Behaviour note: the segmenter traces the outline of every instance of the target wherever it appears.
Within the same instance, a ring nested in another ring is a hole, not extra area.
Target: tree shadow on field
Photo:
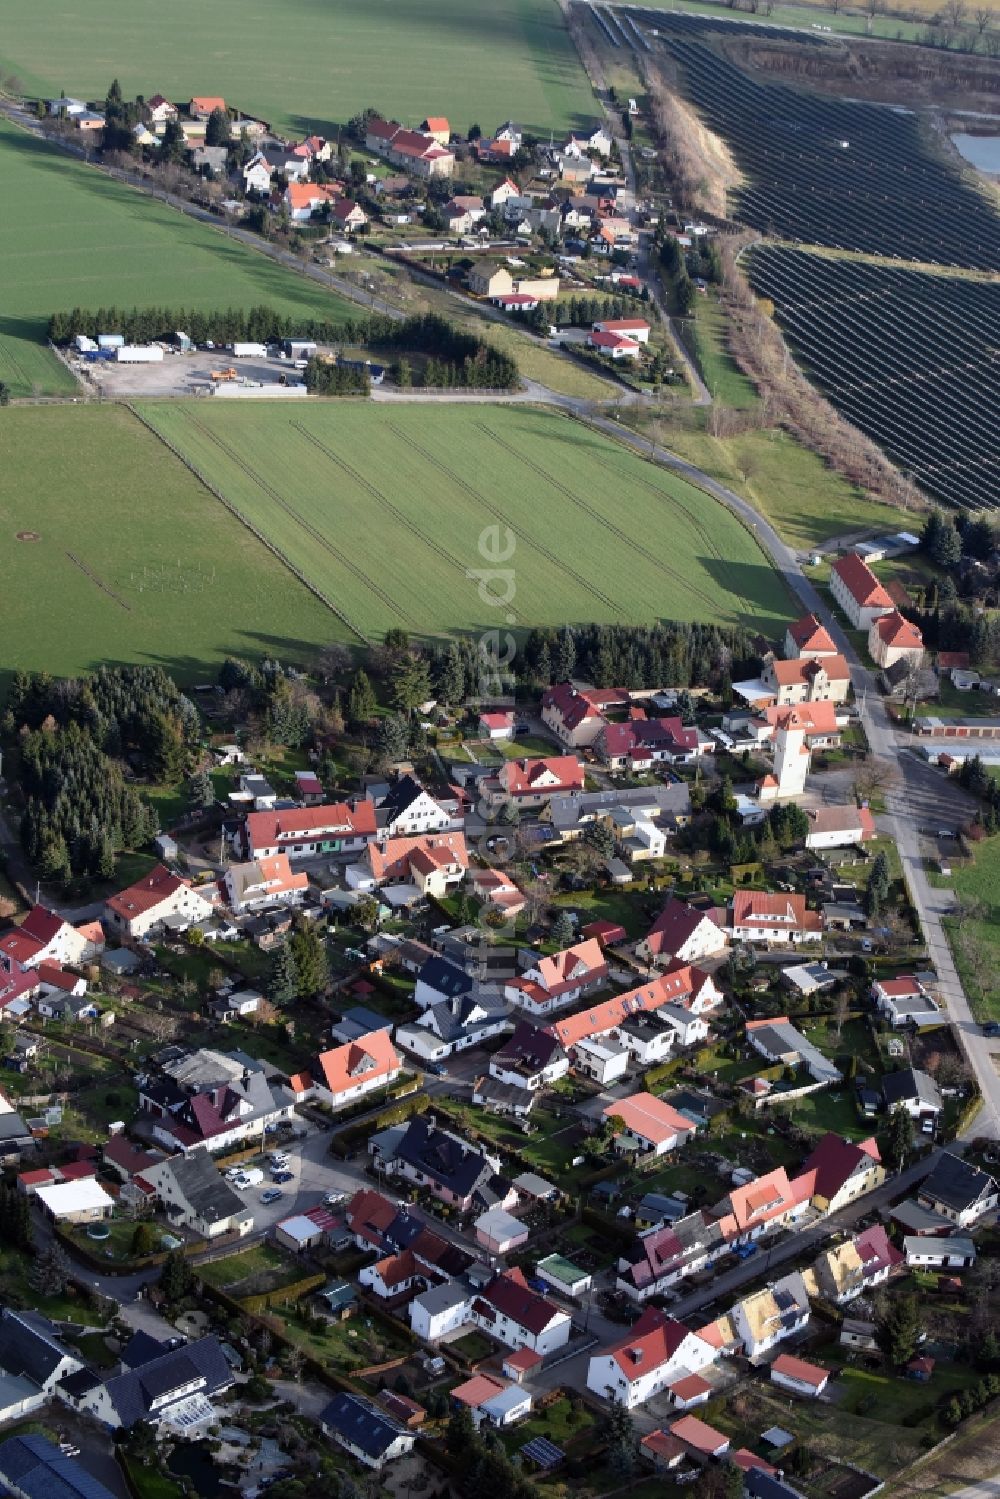
[[[796,612],[792,594],[783,591],[785,581],[781,573],[763,561],[754,563],[715,557],[700,556],[697,560],[719,589],[729,594],[732,600],[731,609],[739,624],[748,629],[756,630],[776,640],[782,637],[788,622]]]

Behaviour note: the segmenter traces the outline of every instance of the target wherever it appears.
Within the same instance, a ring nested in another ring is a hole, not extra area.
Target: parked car
[[[270,1205],[282,1198],[284,1194],[280,1188],[276,1187],[271,1187],[266,1189],[262,1192],[260,1200],[263,1205]]]
[[[339,1191],[332,1191],[325,1196],[324,1203],[327,1206],[334,1207],[344,1203],[347,1199],[347,1193]]]
[[[277,1184],[281,1183],[285,1183],[293,1180],[293,1172],[287,1169],[274,1169],[271,1174],[272,1181]]]

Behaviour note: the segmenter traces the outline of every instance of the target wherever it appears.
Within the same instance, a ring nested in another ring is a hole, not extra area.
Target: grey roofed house
[[[780,981],[801,995],[807,997],[812,994],[833,986],[837,981],[845,976],[843,971],[831,971],[823,963],[810,963],[812,964],[792,965],[783,969],[780,974]]]
[[[443,1000],[460,998],[472,992],[475,986],[475,980],[470,974],[444,958],[436,955],[427,960],[417,974],[417,982],[436,992]]]
[[[105,949],[100,958],[100,967],[120,976],[124,974],[135,973],[142,965],[142,957],[128,949]]]
[[[163,1344],[146,1332],[139,1330],[132,1336],[121,1350],[120,1361],[126,1368],[135,1369],[161,1356],[164,1351]]]
[[[587,823],[600,813],[605,813],[612,807],[626,808],[634,812],[645,810],[655,821],[669,821],[690,815],[690,792],[687,782],[672,783],[633,790],[612,790],[596,792],[583,792],[551,799],[549,807],[549,817],[554,828],[564,835]]]
[[[247,1215],[249,1211],[236,1191],[229,1185],[208,1153],[199,1151],[190,1154],[173,1156],[163,1166],[173,1177],[179,1190],[194,1216],[203,1222],[209,1224]],[[167,1200],[167,1214],[171,1214],[171,1204]],[[177,1204],[180,1214],[184,1213],[183,1207]]]
[[[196,171],[200,171],[203,167],[207,167],[214,172],[225,172],[229,150],[224,146],[200,146],[192,151],[192,165]]]
[[[137,1368],[112,1376],[82,1401],[83,1408],[100,1414],[102,1419],[127,1429],[144,1420],[170,1420],[171,1408],[194,1394],[206,1400],[230,1387],[235,1377],[216,1337],[207,1336],[174,1350],[163,1349],[160,1356],[143,1363]],[[109,1404],[113,1417],[106,1411]]]
[[[430,1006],[426,1012],[431,1018],[431,1025],[418,1027],[423,1030],[431,1029],[444,1041],[453,1044],[476,1034],[484,1029],[496,1026],[507,1021],[509,1012],[506,1005],[496,998],[482,994],[471,994],[460,998],[440,1002]],[[476,1015],[481,1010],[484,1014]]]
[[[451,964],[469,974],[479,978],[481,982],[495,982],[517,975],[516,949],[512,946],[492,944],[483,928],[469,924],[434,937],[434,945]]]
[[[78,1458],[67,1457],[48,1439],[40,1435],[28,1434],[9,1438],[0,1443],[0,1482],[8,1492],[30,1499],[116,1499],[116,1495],[82,1466]]]
[[[360,1037],[386,1027],[386,1018],[363,1006],[355,1006],[345,1012],[339,1021],[331,1027],[331,1036],[333,1040],[346,1044],[356,1040]]]
[[[0,1155],[12,1153],[34,1144],[34,1137],[21,1115],[15,1111],[0,1112]]]
[[[939,1112],[944,1108],[941,1095],[933,1079],[920,1069],[907,1068],[896,1072],[884,1074],[880,1084],[883,1099],[887,1108],[891,1109],[901,1104],[912,1102],[927,1111]]]
[[[373,1465],[380,1465],[397,1443],[411,1447],[416,1437],[373,1403],[354,1394],[340,1393],[323,1410],[320,1420],[323,1430],[337,1440],[361,1453]]]
[[[264,1064],[241,1050],[222,1051],[203,1047],[192,1052],[182,1051],[175,1057],[162,1063],[162,1070],[176,1081],[179,1086],[189,1091],[236,1081],[246,1072],[259,1073],[264,1072]]]
[[[469,1294],[468,1288],[454,1280],[448,1280],[434,1286],[420,1294],[418,1299],[421,1307],[431,1316],[451,1310],[461,1305],[468,1300]]]
[[[933,1209],[939,1206],[945,1212],[950,1211],[956,1215],[984,1212],[997,1204],[998,1184],[990,1174],[946,1150],[938,1159],[933,1169],[920,1185],[918,1191],[918,1201]]]
[[[888,1210],[892,1220],[913,1235],[948,1233],[953,1226],[952,1221],[943,1215],[925,1207],[913,1199],[907,1199]]]
[[[378,805],[376,811],[378,826],[383,827],[392,824],[407,811],[410,806],[424,794],[424,789],[412,775],[404,774],[392,783],[385,797]]]
[[[496,1061],[511,1070],[520,1069],[532,1075],[560,1058],[563,1053],[563,1048],[558,1038],[526,1019],[518,1021],[512,1034],[494,1055]]]
[[[555,1185],[533,1172],[524,1172],[515,1179],[513,1184],[518,1193],[524,1196],[529,1196],[539,1200],[552,1200],[562,1195],[560,1189]]]
[[[6,1375],[25,1378],[41,1389],[67,1359],[72,1360],[77,1368],[83,1365],[75,1350],[63,1344],[53,1323],[39,1313],[28,1311],[18,1311],[5,1306],[0,1313],[0,1368]]]
[[[789,1065],[803,1064],[815,1082],[828,1082],[835,1083],[841,1081],[842,1075],[829,1059],[791,1024],[786,1020],[747,1028],[747,1040],[760,1054],[773,1063],[783,1062]]]
[[[422,1116],[417,1116],[410,1121],[395,1151],[395,1160],[403,1162],[458,1199],[465,1200],[477,1192],[488,1207],[499,1200],[496,1189],[489,1186],[496,1173],[492,1163],[457,1136],[439,1129]]]

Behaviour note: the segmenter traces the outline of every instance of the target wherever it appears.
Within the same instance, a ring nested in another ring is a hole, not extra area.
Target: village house
[[[793,1272],[784,1278],[738,1302],[731,1310],[730,1319],[745,1355],[752,1363],[756,1363],[781,1342],[801,1331],[808,1324],[810,1313],[808,1294],[801,1274]]]
[[[805,840],[805,846],[810,849],[821,850],[843,847],[859,847],[878,836],[873,814],[868,807],[858,807],[852,804],[841,806],[828,806],[805,809],[810,825]]]
[[[504,988],[504,999],[535,1016],[540,1016],[573,1005],[586,994],[606,983],[608,979],[608,965],[600,944],[592,937],[550,956],[532,957],[529,967],[518,977],[508,981]]]
[[[868,630],[875,618],[894,611],[892,599],[870,568],[857,553],[850,552],[833,564],[830,576],[830,587],[834,598],[854,629]]]
[[[470,1292],[466,1286],[454,1281],[445,1281],[420,1294],[409,1303],[408,1312],[411,1327],[416,1336],[426,1343],[435,1343],[448,1334],[468,1324],[470,1308]]]
[[[237,1052],[232,1056],[203,1050],[190,1058],[190,1071],[139,1080],[139,1118],[147,1135],[170,1150],[186,1153],[206,1148],[217,1151],[252,1136],[262,1137],[266,1126],[292,1116],[293,1104],[271,1089],[260,1064],[251,1064]]]
[[[648,718],[644,709],[632,709],[628,722],[605,723],[596,743],[601,758],[610,769],[627,769],[634,773],[642,773],[661,763],[678,764],[694,763],[700,756],[714,751],[714,741],[696,728],[685,726],[679,717]]]
[[[290,1077],[286,1087],[296,1103],[314,1099],[334,1110],[339,1110],[375,1089],[385,1087],[395,1080],[401,1070],[401,1059],[392,1044],[389,1028],[369,1032],[346,1044],[320,1053],[310,1064],[308,1069]]]
[[[258,151],[244,165],[241,170],[245,192],[256,193],[262,196],[268,196],[271,191],[274,169],[263,152]],[[286,204],[292,213],[292,204],[286,196]]]
[[[479,991],[439,1002],[425,1008],[415,1022],[396,1026],[395,1042],[423,1062],[438,1062],[458,1052],[480,1046],[509,1029],[511,1022],[507,1008],[499,999]]]
[[[620,689],[579,689],[567,681],[547,688],[541,698],[541,718],[545,724],[568,749],[576,749],[593,745],[606,724],[605,714],[608,710],[627,707],[630,699],[628,692]]]
[[[451,1390],[450,1398],[454,1405],[469,1410],[477,1430],[486,1425],[505,1427],[525,1418],[530,1414],[532,1403],[531,1395],[516,1384],[508,1384],[485,1374],[480,1373]]]
[[[224,98],[216,96],[196,96],[191,98],[188,108],[188,115],[195,120],[208,120],[212,113],[217,110],[225,112],[226,107]]]
[[[724,925],[715,919],[715,913],[694,907],[675,897],[669,897],[647,936],[635,945],[636,958],[650,967],[664,969],[676,961],[685,964],[695,963],[720,955],[727,947],[728,941]]]
[[[804,1398],[815,1399],[823,1395],[830,1378],[830,1370],[788,1354],[781,1354],[770,1364],[770,1377],[771,1383],[786,1391]]]
[[[637,1303],[661,1295],[683,1278],[698,1273],[730,1250],[717,1219],[700,1209],[666,1223],[662,1222],[638,1235],[618,1261],[616,1287]]]
[[[61,1334],[47,1318],[35,1311],[20,1311],[6,1305],[0,1311],[0,1419],[7,1421],[29,1415],[59,1395],[62,1380],[85,1368],[76,1349],[64,1342]],[[19,1492],[11,1480],[13,1476],[0,1467],[0,1478],[13,1493]],[[53,1492],[42,1484],[31,1490],[32,1495]],[[9,1438],[4,1444],[4,1449],[12,1445]]]
[[[76,1410],[93,1417],[106,1428],[127,1430],[143,1422],[152,1426],[160,1439],[185,1437],[189,1439],[219,1419],[212,1401],[232,1386],[236,1378],[216,1336],[193,1339],[174,1349],[141,1332],[127,1342],[121,1353],[121,1370],[102,1380],[93,1377],[61,1386],[62,1397]]]
[[[406,774],[398,777],[391,786],[386,796],[377,802],[376,815],[379,839],[409,837],[428,832],[455,830],[456,820],[451,811],[431,796],[413,776]]]
[[[638,341],[624,334],[602,331],[595,328],[587,335],[587,346],[598,354],[615,362],[625,359],[637,359],[641,357],[642,347]]]
[[[339,186],[327,184],[317,184],[301,181],[290,181],[284,191],[283,201],[291,221],[295,223],[302,223],[308,221],[326,207],[330,208],[332,214],[340,205],[342,190]]]
[[[835,1213],[861,1196],[881,1186],[887,1177],[874,1136],[855,1144],[834,1133],[828,1132],[822,1138],[803,1164],[793,1183],[797,1191],[805,1191],[813,1207],[824,1214]]]
[[[474,895],[488,907],[503,914],[508,920],[513,920],[527,907],[526,897],[510,877],[498,869],[490,868],[476,868],[469,871],[468,878]]]
[[[838,721],[836,705],[832,701],[823,700],[797,704],[795,708],[795,716],[804,732],[805,742],[810,750],[839,747],[842,740],[841,726]],[[747,726],[747,733],[759,745],[773,744],[780,727],[788,721],[789,713],[787,708],[777,704],[769,704],[752,717]]]
[[[168,922],[183,926],[191,926],[205,920],[212,914],[213,906],[210,898],[192,887],[187,881],[172,873],[163,864],[158,864],[145,876],[129,887],[108,899],[105,904],[105,921],[119,935],[135,939],[142,939],[159,930]]]
[[[584,767],[575,756],[559,756],[537,759],[507,760],[498,772],[494,781],[483,782],[486,798],[496,803],[509,801],[524,809],[543,808],[553,797],[582,792],[584,784]]]
[[[620,1127],[615,1137],[615,1145],[619,1152],[637,1156],[645,1154],[663,1155],[681,1146],[695,1130],[692,1120],[681,1114],[667,1102],[647,1092],[640,1092],[627,1098],[617,1100],[603,1109],[603,1118]]]
[[[918,1202],[953,1222],[959,1229],[966,1229],[980,1222],[987,1213],[995,1211],[1000,1200],[1000,1189],[996,1180],[986,1172],[949,1151],[945,1151],[938,1158],[930,1174],[923,1180],[918,1189]]]
[[[897,1108],[903,1108],[916,1120],[934,1125],[943,1110],[943,1103],[939,1089],[933,1079],[922,1070],[910,1067],[884,1074],[879,1085],[886,1110],[890,1113]]]
[[[784,1228],[804,1215],[810,1206],[807,1192],[797,1190],[784,1168],[780,1167],[740,1187],[735,1187],[710,1211],[718,1222],[723,1235],[729,1243],[749,1243],[766,1233],[772,1233]]]
[[[784,656],[790,659],[800,657],[815,659],[838,656],[837,648],[830,634],[813,613],[807,615],[787,626],[784,645]]]
[[[497,1275],[470,1302],[470,1320],[505,1346],[515,1349],[526,1347],[543,1356],[553,1353],[568,1342],[572,1327],[571,1317],[548,1298],[530,1289],[521,1270],[513,1269]]]
[[[364,848],[376,833],[375,803],[367,798],[353,802],[249,813],[246,819],[243,833],[247,857],[257,859],[284,853],[292,860],[356,851]]]
[[[516,1205],[516,1192],[508,1181],[499,1175],[500,1163],[498,1158],[446,1131],[439,1129],[421,1115],[410,1120],[403,1135],[394,1142],[391,1155],[383,1161],[386,1170],[430,1191],[434,1196],[464,1212],[475,1206],[483,1210],[496,1206],[510,1208]]]
[[[698,1372],[714,1362],[717,1352],[709,1343],[682,1323],[655,1308],[647,1308],[625,1337],[618,1343],[593,1355],[588,1363],[587,1390],[630,1411],[646,1403],[678,1381]]]
[[[489,1075],[500,1083],[533,1092],[550,1085],[569,1071],[569,1059],[557,1038],[526,1020],[519,1020],[515,1026],[513,1033],[489,1059]]]
[[[365,229],[369,222],[368,216],[358,203],[354,200],[343,196],[338,196],[332,207],[331,216],[331,223],[348,235]]]
[[[878,1013],[895,1028],[910,1026],[918,1027],[937,1023],[940,1017],[940,1008],[915,975],[901,975],[893,979],[876,980],[872,986],[871,993]]]
[[[358,1461],[371,1469],[380,1470],[389,1462],[394,1461],[411,1453],[418,1435],[392,1418],[387,1412],[371,1401],[353,1393],[339,1393],[327,1404],[320,1417],[320,1425],[323,1432]]]
[[[729,932],[733,941],[769,945],[794,945],[821,940],[823,928],[821,914],[807,909],[804,895],[795,893],[770,894],[759,891],[735,891],[729,911]]]
[[[815,1282],[816,1294],[838,1305],[843,1305],[886,1281],[903,1261],[903,1255],[891,1242],[883,1225],[876,1224],[847,1240],[822,1251],[809,1273]]]
[[[599,1002],[549,1024],[546,1028],[569,1053],[573,1066],[579,1070],[588,1071],[586,1045],[612,1036],[630,1016],[661,1011],[669,1005],[696,1018],[720,1001],[721,994],[711,977],[696,967],[686,965],[674,969],[621,995]],[[620,1041],[614,1043],[614,1052],[621,1057],[620,1072],[628,1068],[629,1048]]]
[[[919,668],[924,660],[924,645],[921,630],[896,610],[873,619],[868,632],[868,651],[874,662],[884,669],[892,668],[897,662],[905,661],[910,668]]]
[[[222,879],[227,903],[236,916],[272,905],[299,905],[308,889],[309,881],[307,873],[292,873],[287,854],[280,854],[243,863],[229,864]]]
[[[371,843],[366,847],[361,863],[347,866],[346,877],[348,888],[366,892],[385,886],[412,885],[419,896],[440,898],[460,883],[468,871],[469,861],[464,836],[461,832],[388,839]]]
[[[234,1233],[243,1236],[252,1231],[254,1224],[253,1212],[225,1179],[208,1154],[203,1151],[188,1155],[179,1154],[143,1167],[139,1174],[143,1183],[152,1187],[172,1227],[184,1227],[200,1238],[209,1239]]]
[[[103,934],[91,924],[76,927],[43,905],[34,904],[20,925],[4,933],[0,940],[0,954],[26,969],[39,967],[43,964],[77,966],[97,955],[103,946]]]
[[[751,1047],[773,1065],[778,1064],[787,1067],[803,1066],[815,1083],[836,1083],[842,1080],[842,1075],[832,1062],[791,1023],[787,1014],[776,1017],[750,1021],[746,1025],[746,1038]]]
[[[447,223],[449,233],[457,235],[467,234],[479,224],[487,215],[487,210],[481,197],[474,195],[455,195],[445,204],[442,211]]]
[[[761,679],[765,686],[773,692],[776,703],[780,706],[816,701],[845,702],[850,690],[850,670],[844,656],[836,655],[817,657],[800,656],[785,660],[770,655],[765,661]]]

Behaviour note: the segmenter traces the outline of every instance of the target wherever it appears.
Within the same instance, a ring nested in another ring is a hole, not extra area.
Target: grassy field
[[[996,984],[997,969],[1000,964],[1000,838],[992,837],[974,846],[974,856],[970,865],[956,866],[950,882],[965,910],[960,916],[945,918],[955,960],[975,1016],[981,1021],[1000,1020],[1000,992]]]
[[[324,594],[335,599],[355,628],[372,637],[395,625],[424,636],[471,629],[582,621],[649,621],[656,617],[749,623],[773,634],[788,616],[790,604],[782,585],[751,536],[727,511],[690,486],[562,416],[516,407],[410,406],[391,409],[346,402],[250,409],[178,402],[144,405],[144,413]],[[479,580],[492,548],[513,547],[498,566],[503,576]]]
[[[0,120],[0,255],[5,269],[3,305],[0,314],[0,376],[16,395],[72,392],[76,387],[71,375],[43,346],[49,314],[62,308],[160,304],[205,309],[268,304],[284,312],[335,319],[348,312],[348,304],[318,285],[297,276],[216,231],[106,177],[37,138]]]
[[[544,134],[578,123],[595,112],[591,92],[555,0],[496,0],[491,6],[470,8],[457,0],[349,0],[286,0],[283,5],[247,8],[237,0],[221,0],[207,8],[197,0],[178,0],[169,8],[144,0],[124,9],[108,0],[84,10],[64,0],[42,10],[30,0],[7,0],[1,58],[29,89],[103,98],[114,74],[127,95],[161,93],[178,101],[209,92],[290,132],[318,128],[326,131],[369,106],[416,125],[427,115],[449,115],[453,128],[464,130],[476,120],[487,133],[509,117]]]
[[[739,370],[726,345],[726,317],[715,295],[696,298],[694,316],[682,324],[692,345],[692,351],[700,373],[714,399],[726,406],[739,409],[753,408],[760,403],[752,381]]]
[[[211,665],[231,653],[301,658],[313,646],[342,634],[339,622],[124,408],[115,406],[13,407],[3,413],[4,486],[0,499],[0,536],[5,555],[17,567],[18,587],[7,590],[4,608],[4,646],[0,677],[18,668],[72,674],[107,662],[162,663],[188,682],[211,675]],[[38,542],[15,541],[21,530],[38,534]]]
[[[643,430],[654,433],[657,440],[752,502],[791,546],[805,549],[844,534],[914,525],[914,515],[872,500],[825,464],[824,460],[781,429],[755,429],[729,438],[713,438],[706,429],[704,410],[673,413],[668,419],[638,420]]]

